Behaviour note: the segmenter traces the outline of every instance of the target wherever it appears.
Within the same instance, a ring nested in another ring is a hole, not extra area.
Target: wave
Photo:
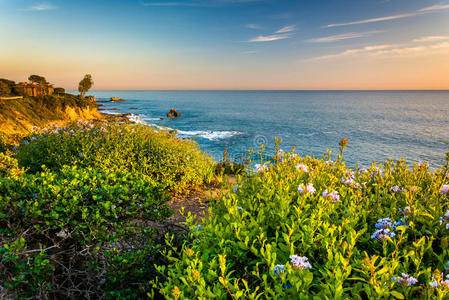
[[[178,130],[177,132],[179,137],[183,138],[194,137],[198,137],[210,140],[211,141],[215,141],[220,139],[224,139],[234,137],[232,136],[243,134],[242,132],[234,131],[211,131],[213,130],[203,131],[199,130],[195,131],[188,131]]]
[[[112,111],[105,109],[99,109],[99,112],[103,114],[117,115],[121,115],[122,113],[116,111]]]
[[[148,117],[144,115],[138,115],[132,114],[128,116],[129,120],[136,123],[141,124],[163,131],[176,131],[177,137],[182,138],[189,138],[194,137],[203,138],[212,141],[216,141],[222,139],[230,138],[236,135],[244,134],[242,132],[234,131],[219,131],[205,130],[207,131],[200,130],[186,131],[173,129],[173,128],[162,126],[149,122],[150,121],[159,121],[159,118]]]

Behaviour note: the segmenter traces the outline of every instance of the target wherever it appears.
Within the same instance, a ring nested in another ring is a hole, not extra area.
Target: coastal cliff
[[[83,99],[77,96],[68,94],[62,95],[55,95],[39,97],[24,97],[23,99],[5,100],[0,100],[0,135],[9,139],[31,132],[34,127],[42,127],[52,123],[63,123],[76,120],[100,119],[104,117],[99,113],[95,102],[95,98],[89,97]]]

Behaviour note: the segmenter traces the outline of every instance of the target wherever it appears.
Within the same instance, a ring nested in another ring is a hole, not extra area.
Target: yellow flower
[[[172,295],[176,298],[174,299],[178,299],[181,293],[180,289],[176,286],[172,289]]]
[[[187,256],[190,257],[194,255],[194,250],[190,248],[189,247],[186,251]]]
[[[192,276],[194,280],[195,281],[199,281],[200,277],[201,279],[201,274],[197,269],[193,269],[192,272]]]

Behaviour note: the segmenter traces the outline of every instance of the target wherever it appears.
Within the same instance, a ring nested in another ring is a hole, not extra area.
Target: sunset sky
[[[0,0],[0,77],[23,81],[31,74],[43,75],[51,82],[68,89],[76,88],[79,81],[87,73],[92,74],[95,82],[94,89],[449,89],[449,0],[293,0],[168,0],[86,1],[51,0],[46,2],[25,0]]]

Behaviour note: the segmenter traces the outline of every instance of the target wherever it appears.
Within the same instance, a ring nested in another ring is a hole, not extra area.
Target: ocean
[[[250,147],[258,151],[263,143],[266,147],[266,154],[274,154],[275,136],[281,140],[280,148],[289,152],[294,145],[296,154],[320,157],[330,148],[335,159],[338,153],[338,143],[345,136],[349,142],[343,157],[349,167],[368,167],[373,161],[384,162],[389,158],[395,160],[403,158],[410,163],[423,161],[428,162],[431,168],[439,168],[445,163],[445,152],[449,152],[449,145],[444,142],[449,142],[449,91],[111,91],[90,91],[98,100],[109,100],[111,96],[123,98],[126,102],[103,103],[102,110],[107,113],[131,113],[133,119],[177,130],[180,137],[194,137],[202,149],[217,160],[221,159],[225,149],[229,149],[230,156],[236,158],[246,153]],[[175,108],[183,116],[175,119],[169,119],[165,117],[171,108]]]

